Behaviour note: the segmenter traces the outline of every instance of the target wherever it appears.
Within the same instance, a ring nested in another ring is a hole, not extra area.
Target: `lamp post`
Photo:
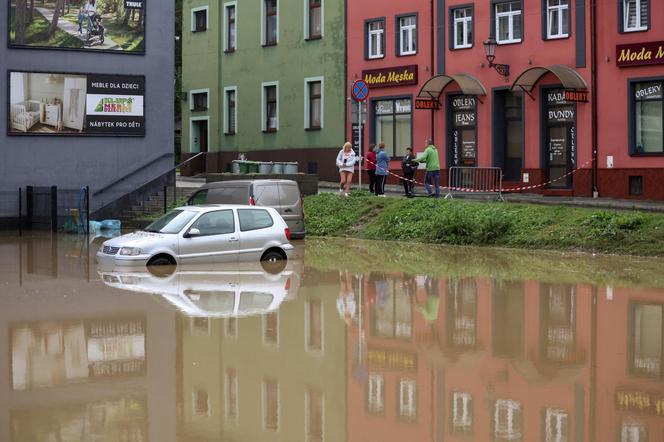
[[[509,65],[505,64],[500,64],[494,63],[495,57],[495,52],[497,47],[497,43],[494,37],[490,36],[487,40],[483,42],[486,58],[489,63],[489,67],[494,69],[501,75],[506,78],[509,77],[510,70],[509,69]]]

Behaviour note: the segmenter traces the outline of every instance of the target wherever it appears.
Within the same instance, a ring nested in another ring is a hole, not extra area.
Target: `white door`
[[[65,77],[64,85],[63,110],[63,126],[82,131],[84,122],[84,118],[86,99],[86,79],[78,77]]]

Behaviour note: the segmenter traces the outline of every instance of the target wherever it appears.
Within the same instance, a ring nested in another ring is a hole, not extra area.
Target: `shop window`
[[[263,15],[264,25],[263,45],[266,46],[276,45],[278,41],[278,0],[264,0],[263,9]]]
[[[544,360],[558,364],[575,363],[575,339],[576,335],[575,310],[575,286],[563,284],[540,284],[541,296],[540,304],[542,309],[540,330],[541,353]]]
[[[455,8],[451,9],[450,17],[452,22],[450,27],[452,31],[451,39],[451,49],[460,49],[471,48],[473,45],[473,13],[474,9],[471,5],[467,7]]]
[[[190,109],[194,111],[204,111],[208,109],[208,90],[196,90],[190,92],[191,98]]]
[[[524,343],[525,317],[525,289],[523,281],[514,281],[500,280],[494,282],[492,300],[493,309],[492,314],[492,345],[493,355],[500,358],[513,359],[520,357],[523,353]]]
[[[544,436],[543,440],[546,442],[563,442],[569,440],[569,414],[564,410],[550,408],[546,408],[544,412],[544,423],[543,427],[544,431]]]
[[[622,17],[619,17],[620,29],[621,32],[635,32],[648,30],[649,26],[650,4],[650,0],[619,0],[619,12]]]
[[[306,442],[322,442],[324,430],[323,428],[324,420],[324,402],[323,393],[317,390],[308,387],[305,393],[305,414],[306,412],[305,426]]]
[[[225,415],[226,419],[233,422],[237,422],[238,416],[238,381],[237,370],[234,368],[228,368],[225,373],[224,384],[224,401]]]
[[[494,129],[493,133],[494,151],[494,166],[502,168],[504,181],[520,181],[523,164],[524,138],[523,121],[523,93],[504,90],[495,90],[494,95],[493,107]]]
[[[648,442],[648,432],[646,427],[643,423],[631,420],[622,422],[619,430],[620,438],[620,442]]]
[[[224,110],[225,114],[224,123],[224,135],[232,135],[236,134],[237,128],[237,109],[236,105],[237,87],[228,87],[224,89]]]
[[[279,342],[279,317],[278,312],[271,312],[263,315],[263,343],[273,344],[277,345]]]
[[[263,83],[263,95],[262,100],[263,104],[262,121],[262,130],[265,132],[276,132],[279,126],[278,119],[278,83]]]
[[[638,196],[643,194],[643,176],[629,176],[629,196]]]
[[[662,346],[662,338],[663,306],[659,304],[632,303],[630,306],[630,314],[631,330],[629,346],[629,361],[630,372],[635,375],[653,378],[661,378],[662,374],[662,359],[663,355]]]
[[[385,20],[382,19],[367,21],[366,23],[365,40],[367,45],[366,50],[366,58],[370,59],[383,58],[385,54]]]
[[[209,398],[208,391],[203,389],[197,389],[193,391],[193,408],[192,413],[194,416],[199,415],[209,415]]]
[[[323,125],[323,77],[316,77],[314,78],[305,78],[305,129],[312,130],[321,129]]]
[[[500,2],[494,5],[495,11],[495,37],[498,44],[520,43],[522,39],[522,8],[521,1]]]
[[[401,16],[397,17],[397,27],[398,31],[397,36],[397,54],[401,56],[412,55],[417,54],[417,39],[418,35],[417,30],[417,15],[409,15],[407,16]]]
[[[274,380],[269,380],[265,379],[263,383],[263,428],[268,431],[279,431],[280,407],[280,399],[279,384]]]
[[[375,286],[375,301],[370,310],[371,336],[395,339],[404,339],[409,340],[412,336],[412,307],[410,296],[394,281],[385,279],[381,279],[373,282]]]
[[[452,435],[459,436],[468,436],[473,434],[473,402],[471,393],[459,392],[453,392],[452,394],[450,410],[451,410],[451,427],[450,431]]]
[[[636,82],[632,83],[630,95],[631,101],[631,106],[630,124],[632,133],[631,137],[632,152],[635,154],[664,154],[664,81],[649,81],[647,82]]]
[[[412,146],[412,100],[409,98],[399,98],[401,99],[378,100],[373,102],[374,110],[374,139],[376,144],[383,142],[385,145],[385,151],[392,157],[402,157],[405,153],[406,148]]]
[[[477,287],[474,279],[463,279],[457,280],[448,280],[447,287],[447,316],[446,320],[447,328],[447,342],[451,347],[463,350],[475,348],[476,344],[477,324]]]
[[[402,379],[399,383],[399,416],[407,420],[415,420],[417,416],[416,399],[416,381],[411,379]]]
[[[384,378],[382,375],[374,373],[370,373],[368,378],[367,389],[367,408],[368,412],[378,414],[383,413],[384,409]]]
[[[205,32],[208,28],[208,9],[207,5],[202,7],[198,7],[191,10],[191,18],[192,32]]]
[[[307,39],[318,39],[322,37],[322,13],[323,9],[322,4],[323,0],[305,0],[307,9],[307,27],[306,31]]]
[[[547,167],[547,173],[548,187],[565,189],[572,187],[572,174],[576,161],[576,104],[565,100],[564,89],[542,89],[545,106],[544,113],[544,129],[545,139],[544,154]]]
[[[569,37],[570,29],[570,0],[545,0],[546,4],[546,24],[545,22],[546,30],[545,39],[556,39]]]
[[[225,39],[225,43],[224,48],[225,52],[231,52],[235,51],[236,47],[236,34],[237,30],[236,25],[236,8],[237,2],[227,3],[224,10],[225,17],[226,31],[224,35]]]
[[[493,425],[494,442],[513,442],[522,441],[522,410],[521,403],[510,399],[498,399],[495,404],[494,408]]]
[[[452,166],[476,167],[477,163],[477,124],[476,97],[463,95],[450,95],[448,98],[448,118],[449,126],[452,130],[449,133],[448,144],[450,153],[449,157],[452,162]]]

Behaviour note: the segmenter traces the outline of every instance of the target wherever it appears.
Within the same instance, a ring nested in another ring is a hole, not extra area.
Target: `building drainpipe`
[[[599,197],[598,180],[598,120],[597,116],[598,112],[597,93],[597,37],[596,14],[596,0],[591,0],[591,100],[592,114],[591,118],[592,132],[592,147],[593,151],[592,166],[592,178],[593,198]]]
[[[434,20],[434,0],[430,0],[430,58],[430,75],[433,76],[434,74],[434,45],[435,41]],[[431,137],[432,143],[435,143],[435,112],[432,108],[431,113]]]

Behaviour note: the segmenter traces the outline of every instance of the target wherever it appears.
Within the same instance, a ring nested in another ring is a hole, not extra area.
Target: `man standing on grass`
[[[431,139],[426,140],[427,145],[423,155],[415,161],[422,163],[426,163],[425,187],[428,197],[434,197],[438,198],[440,195],[440,166],[438,152]],[[432,192],[431,185],[435,185],[435,193]]]

